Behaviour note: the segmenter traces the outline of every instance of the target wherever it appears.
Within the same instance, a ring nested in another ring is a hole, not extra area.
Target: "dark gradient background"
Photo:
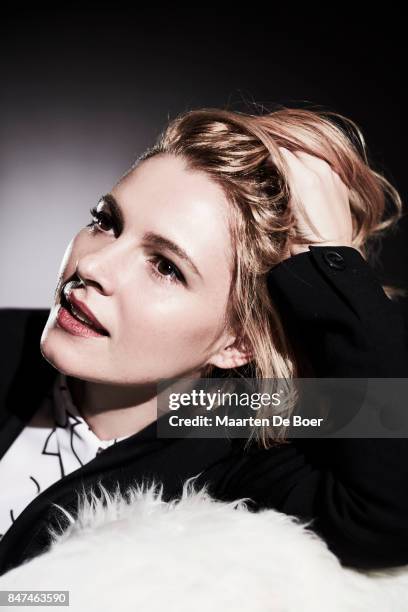
[[[406,69],[405,36],[397,14],[382,14],[360,22],[340,4],[341,15],[326,17],[299,13],[297,7],[266,12],[257,5],[248,5],[230,14],[208,4],[190,5],[190,14],[181,10],[162,12],[158,5],[150,10],[126,9],[120,5],[80,7],[71,3],[69,8],[47,9],[4,6],[1,22],[0,53],[1,72],[0,159],[0,254],[2,265],[0,306],[50,307],[60,261],[70,239],[89,219],[88,211],[147,146],[151,145],[168,120],[186,109],[215,105],[248,112],[272,109],[274,104],[316,106],[341,113],[353,119],[363,130],[372,164],[394,184],[406,204],[407,184],[405,144],[406,124],[404,89]],[[384,240],[376,269],[382,281],[408,288],[408,223],[404,217],[397,230]],[[406,298],[402,304],[408,314]]]

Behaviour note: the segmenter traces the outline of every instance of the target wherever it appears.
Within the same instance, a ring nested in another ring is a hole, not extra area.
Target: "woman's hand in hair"
[[[279,148],[286,162],[287,166],[291,196],[290,204],[294,211],[296,219],[296,237],[300,236],[305,239],[305,244],[297,244],[294,237],[289,248],[291,256],[308,250],[308,246],[313,244],[317,246],[351,246],[352,240],[352,217],[349,202],[349,190],[337,173],[331,168],[330,164],[320,158],[301,151],[292,152],[283,147]]]

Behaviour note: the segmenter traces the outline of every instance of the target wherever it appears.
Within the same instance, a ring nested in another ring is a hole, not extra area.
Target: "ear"
[[[242,339],[233,337],[223,345],[225,346],[211,356],[207,363],[222,369],[227,369],[236,368],[246,364],[253,359],[253,355],[247,346],[247,343]]]

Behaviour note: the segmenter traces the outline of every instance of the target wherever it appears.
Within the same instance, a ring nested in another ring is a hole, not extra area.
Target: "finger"
[[[299,157],[289,150],[283,147],[280,147],[282,153],[288,165],[289,170],[296,176],[303,176],[309,169],[307,166]]]
[[[317,156],[307,153],[303,151],[296,151],[295,156],[301,159],[307,167],[320,175],[326,176],[330,175],[338,181],[339,181],[346,187],[345,183],[342,180],[338,172],[335,171],[332,166],[329,162]]]
[[[312,155],[304,151],[296,150],[294,152],[282,147],[282,151],[286,157],[294,162],[297,160],[304,164],[304,166],[313,172],[326,176],[330,174],[336,180],[341,183],[341,185],[344,189],[349,190],[346,184],[342,179],[339,173],[335,171],[329,162],[315,155]]]
[[[319,210],[319,202],[312,199],[308,205],[308,209],[306,209],[298,192],[297,187],[297,181],[309,177],[311,174],[316,175],[316,171],[307,166],[297,155],[284,147],[281,147],[283,156],[287,162],[288,169],[291,176],[290,186],[291,196],[291,204],[297,212],[300,217],[306,225],[313,230],[316,235],[320,235],[310,216],[316,215]]]
[[[332,169],[330,164],[325,160],[315,155],[299,150],[291,151],[283,147],[282,146],[282,151],[288,158],[293,160],[293,162],[297,161],[303,164],[308,168],[312,170],[320,173],[324,171],[331,171]]]

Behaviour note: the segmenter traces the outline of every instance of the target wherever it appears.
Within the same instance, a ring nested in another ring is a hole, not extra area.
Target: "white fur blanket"
[[[102,491],[105,497],[104,503],[95,494],[79,496],[79,514],[61,534],[54,533],[54,543],[47,552],[8,572],[0,578],[0,590],[70,590],[70,611],[205,612],[265,612],[408,612],[408,566],[384,572],[365,573],[343,568],[322,540],[297,519],[274,510],[249,511],[243,499],[228,503],[213,499],[204,487],[197,492],[192,478],[185,482],[182,497],[172,502],[163,502],[161,486],[156,483],[131,487],[126,497]],[[39,606],[34,609],[62,611],[63,607]]]

